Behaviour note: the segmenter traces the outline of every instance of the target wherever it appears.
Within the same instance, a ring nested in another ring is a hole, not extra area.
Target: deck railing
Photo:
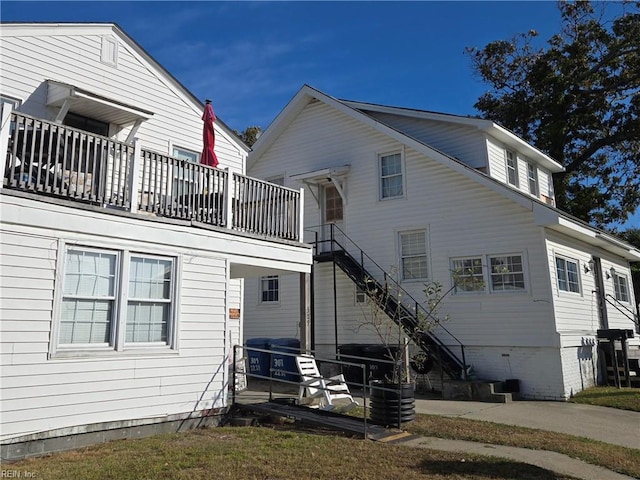
[[[3,187],[111,208],[115,208],[217,226],[266,237],[302,241],[303,192],[231,172],[187,161],[156,152],[141,149],[137,141],[132,145],[13,111],[4,104],[0,129],[0,151],[7,151],[7,156],[1,156],[3,163]]]
[[[126,183],[130,174],[133,157],[133,147],[113,140],[59,124],[48,122],[26,115],[13,112],[11,116],[10,125],[2,127],[2,133],[7,135],[7,158],[4,171],[3,186],[75,200],[127,208],[131,205]]]

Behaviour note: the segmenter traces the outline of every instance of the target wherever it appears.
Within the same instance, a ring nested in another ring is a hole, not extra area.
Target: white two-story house
[[[0,30],[0,93],[2,104],[0,139],[3,178],[0,190],[0,395],[2,460],[6,460],[118,438],[126,438],[216,422],[228,407],[229,366],[235,344],[243,344],[243,279],[274,273],[308,275],[312,260],[311,248],[301,242],[302,192],[248,177],[245,170],[248,149],[220,119],[214,124],[218,169],[199,163],[203,145],[203,103],[115,24],[4,24]],[[271,221],[274,208],[282,213],[277,225]]]
[[[377,343],[376,336],[359,327],[367,310],[367,296],[357,279],[364,275],[393,286],[414,309],[425,303],[424,284],[439,281],[445,294],[439,314],[450,319],[433,328],[427,346],[434,356],[442,355],[441,367],[451,378],[471,364],[479,378],[496,380],[519,379],[521,396],[532,399],[563,399],[603,379],[598,363],[597,330],[620,331],[631,337],[626,344],[637,347],[637,319],[628,261],[640,261],[640,251],[616,238],[593,228],[555,208],[552,174],[564,170],[556,161],[501,126],[488,120],[339,100],[306,85],[290,101],[256,143],[248,161],[249,174],[293,188],[305,188],[305,239],[317,246],[313,274],[313,342],[318,354],[334,355],[341,345]],[[299,335],[296,317],[298,294],[296,280],[286,276],[267,276],[245,282],[246,338]]]

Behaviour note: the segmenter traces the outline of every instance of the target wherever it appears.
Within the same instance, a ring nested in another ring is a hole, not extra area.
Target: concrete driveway
[[[416,412],[420,413],[465,418],[526,427],[575,435],[618,445],[640,449],[640,413],[609,408],[563,402],[527,401],[517,401],[501,404],[469,401],[431,400],[416,399]]]

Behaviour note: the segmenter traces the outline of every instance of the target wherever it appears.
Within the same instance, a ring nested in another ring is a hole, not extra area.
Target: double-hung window
[[[97,349],[123,350],[148,346],[165,346],[174,347],[175,317],[175,258],[136,254],[129,252],[75,246],[66,249],[64,275],[56,351],[75,350],[82,348]]]
[[[490,283],[492,291],[520,291],[525,290],[524,271],[523,261],[521,255],[503,255],[501,256],[490,256]]]
[[[527,288],[525,272],[524,257],[520,254],[506,254],[502,255],[480,255],[473,257],[450,258],[452,282],[456,294],[479,293],[525,292]]]
[[[474,258],[469,258],[453,259],[451,262],[451,268],[456,292],[485,292],[484,270],[482,257],[476,257]]]
[[[507,177],[508,183],[516,187],[519,187],[518,175],[517,160],[517,156],[515,152],[510,150],[505,150],[505,156],[507,171]]]
[[[580,284],[578,262],[575,260],[557,256],[555,257],[558,288],[561,290],[576,293],[580,293]]]
[[[128,294],[126,332],[125,343],[167,343],[172,306],[173,266],[173,260],[164,258],[152,257],[132,256],[130,260]]]
[[[115,319],[120,257],[118,252],[81,249],[69,249],[66,254],[66,260],[62,302],[60,315],[59,340],[59,345],[95,345],[112,346],[115,342]]]
[[[261,303],[275,303],[279,302],[279,276],[275,275],[261,277]]]
[[[616,300],[623,302],[629,302],[629,295],[628,280],[626,276],[614,272],[612,276],[614,287],[614,291]]]
[[[420,229],[419,231],[403,232],[399,234],[400,242],[401,270],[401,276],[402,280],[420,280],[428,278],[427,263],[426,231]]]
[[[395,198],[404,196],[404,190],[403,167],[402,154],[399,152],[398,153],[379,155],[380,182],[380,195],[381,199]]]

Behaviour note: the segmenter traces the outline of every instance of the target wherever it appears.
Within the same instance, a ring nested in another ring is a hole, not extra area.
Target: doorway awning
[[[319,185],[331,183],[335,186],[345,205],[347,204],[347,200],[344,188],[344,178],[350,169],[350,165],[343,165],[339,166],[330,167],[298,174],[291,175],[290,178],[295,181],[299,181],[308,186],[317,203],[319,202],[317,192],[314,192],[311,188],[312,185],[316,186],[316,191]]]
[[[61,123],[69,111],[84,116],[104,122],[114,124],[122,128],[133,124],[136,131],[138,125],[154,116],[153,112],[112,99],[73,85],[52,80],[47,80],[47,106],[60,108],[55,120]]]
[[[341,178],[348,173],[350,169],[350,165],[344,165],[340,166],[330,167],[303,173],[291,175],[290,179],[300,181],[312,184],[322,183],[334,178]]]

